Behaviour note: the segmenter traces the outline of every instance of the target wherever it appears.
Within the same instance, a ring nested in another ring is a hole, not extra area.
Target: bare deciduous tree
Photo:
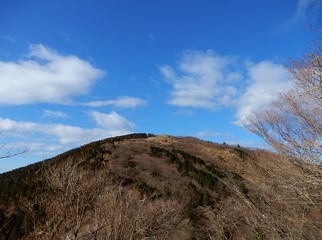
[[[79,239],[80,234],[80,230],[86,220],[87,214],[93,208],[95,199],[99,196],[105,183],[102,171],[93,172],[84,170],[80,166],[84,161],[75,162],[71,159],[67,159],[61,163],[54,166],[46,166],[43,171],[44,185],[43,193],[35,197],[34,201],[29,203],[27,207],[27,213],[30,215],[34,225],[34,234],[33,238],[40,239],[58,239],[64,236],[68,239]]]
[[[286,67],[292,77],[293,87],[289,92],[281,94],[279,98],[271,104],[269,108],[263,111],[258,111],[252,114],[246,121],[245,126],[251,131],[260,136],[269,144],[280,153],[310,162],[315,163],[322,161],[322,54],[321,44],[322,39],[319,39],[316,43],[314,50],[306,54],[301,58],[290,63]]]
[[[140,193],[136,190],[118,188],[110,186],[108,192],[100,196],[98,203],[99,206],[104,206],[97,209],[95,216],[96,229],[101,229],[96,236],[95,239],[165,239],[189,239],[191,230],[187,219],[184,219],[183,212],[183,208],[177,201],[173,200],[156,199],[152,200],[145,196],[142,198]]]
[[[107,169],[90,170],[83,167],[84,160],[76,162],[71,159],[66,159],[62,162],[53,166],[46,167],[44,171],[44,191],[31,202],[27,204],[26,211],[32,220],[34,225],[34,231],[29,237],[33,239],[139,239],[188,239],[189,233],[189,225],[188,220],[184,218],[183,208],[177,201],[160,199],[151,199],[146,196],[141,196],[139,190],[120,186],[114,183],[110,177]]]

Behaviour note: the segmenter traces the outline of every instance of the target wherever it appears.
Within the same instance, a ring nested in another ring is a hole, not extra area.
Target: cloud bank
[[[290,87],[289,75],[282,65],[274,63],[270,61],[263,61],[258,63],[254,63],[249,61],[241,61],[236,57],[219,55],[212,51],[200,52],[202,51],[190,51],[184,53],[175,67],[164,65],[158,68],[164,77],[171,86],[169,104],[181,107],[201,108],[214,110],[220,107],[233,107],[235,110],[235,124],[242,125],[242,123],[253,110],[257,110],[265,107],[282,92],[287,91]]]
[[[29,135],[38,134],[40,139],[49,137],[53,140],[57,140],[59,144],[67,145],[78,144],[78,145],[105,138],[120,135],[131,133],[131,129],[135,127],[135,124],[129,121],[115,112],[107,113],[102,113],[95,111],[93,111],[89,114],[95,122],[97,126],[96,128],[82,128],[77,126],[60,124],[46,124],[33,122],[21,121],[17,121],[7,118],[0,118],[0,130],[6,137],[10,136],[23,138]]]
[[[84,94],[88,92],[95,81],[104,75],[104,71],[96,68],[86,61],[72,55],[62,55],[47,47],[41,44],[30,45],[27,60],[22,60],[15,62],[6,62],[0,61],[0,104],[5,105],[17,105],[37,103],[65,103],[71,100],[71,97]]]

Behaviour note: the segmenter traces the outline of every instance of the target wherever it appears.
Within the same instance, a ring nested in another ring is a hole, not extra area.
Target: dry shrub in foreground
[[[98,232],[97,239],[181,239],[189,239],[189,227],[187,219],[183,218],[182,210],[183,208],[177,201],[157,199],[158,200],[150,200],[145,197],[142,198],[138,191],[114,187],[99,197],[98,204],[104,204],[105,207],[96,212],[95,223],[95,229],[103,229]]]
[[[44,173],[45,188],[43,194],[36,196],[33,201],[28,203],[26,209],[33,222],[34,230],[28,237],[28,239],[134,239],[189,239],[189,230],[188,221],[184,219],[182,209],[184,208],[176,201],[159,199],[153,200],[141,195],[137,190],[124,187],[113,184],[109,175],[104,169],[94,170],[84,169],[83,160],[76,163],[68,159],[58,165],[45,168]]]

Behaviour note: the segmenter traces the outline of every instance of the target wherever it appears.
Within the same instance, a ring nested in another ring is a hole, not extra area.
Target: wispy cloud
[[[180,110],[173,113],[175,116],[181,116],[188,117],[193,116],[195,115],[194,111],[187,109],[182,109],[184,110]]]
[[[143,106],[146,105],[146,101],[140,98],[125,96],[121,96],[123,97],[118,97],[118,98],[113,100],[97,101],[92,101],[84,104],[84,105],[92,107],[111,106],[121,108],[135,108],[139,106]]]
[[[65,32],[61,32],[60,35],[65,41],[71,44],[76,45],[82,48],[84,48],[84,47],[83,43],[79,40],[74,39],[70,38],[68,34]]]
[[[11,43],[15,43],[16,41],[13,37],[6,35],[2,36],[1,37],[1,38]]]
[[[206,130],[208,131],[201,131],[195,134],[195,136],[200,138],[209,137],[216,137],[226,135],[220,132],[210,131]]]
[[[169,101],[170,104],[183,107],[195,107],[208,108],[212,109],[221,106],[225,106],[231,104],[232,98],[237,94],[237,90],[234,86],[234,83],[240,79],[240,75],[236,69],[234,69],[234,58],[229,56],[221,56],[210,50],[205,52],[195,51],[187,51],[179,61],[176,72],[170,65],[164,65],[159,68],[163,75],[173,87],[171,91],[171,97]]]
[[[7,105],[15,105],[28,104],[40,102],[53,103],[64,103],[70,101],[73,96],[80,95],[87,93],[95,80],[105,75],[103,71],[94,67],[88,62],[72,55],[62,55],[47,47],[41,44],[34,45],[30,45],[28,59],[15,62],[0,62],[0,81],[1,85],[0,92],[0,104]]]
[[[54,111],[46,109],[43,112],[43,117],[50,117],[59,118],[63,118],[67,117],[67,114],[63,112],[59,111]]]
[[[320,0],[298,0],[297,4],[297,8],[296,11],[292,17],[289,22],[289,24],[295,24],[297,23],[306,21],[308,18],[315,19],[315,15],[320,7],[322,3],[322,1]]]

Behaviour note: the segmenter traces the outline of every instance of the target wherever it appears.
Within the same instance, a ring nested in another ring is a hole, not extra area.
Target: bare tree
[[[286,67],[292,77],[293,87],[289,92],[281,94],[279,98],[271,104],[269,108],[263,111],[258,111],[252,114],[246,121],[245,126],[251,131],[260,136],[269,144],[279,152],[287,156],[293,157],[313,163],[322,162],[322,58],[321,54],[322,52],[321,45],[322,39],[320,38],[316,43],[314,50],[306,54],[302,58],[290,62]]]
[[[85,162],[82,160],[76,162],[71,159],[66,159],[61,163],[53,166],[49,165],[44,167],[44,172],[43,176],[44,188],[42,193],[37,196],[27,204],[27,211],[33,222],[34,226],[34,230],[32,238],[37,239],[58,239],[64,236],[67,239],[79,239],[80,235],[80,230],[86,220],[87,214],[93,207],[94,202],[101,192],[104,184],[104,175],[102,171],[93,172],[84,170],[80,165]]]
[[[123,187],[113,182],[108,170],[104,168],[93,170],[84,167],[85,160],[75,161],[72,159],[66,159],[58,164],[46,167],[43,174],[44,180],[44,190],[42,194],[35,196],[34,200],[27,203],[26,212],[32,220],[34,227],[34,231],[30,234],[29,239],[115,239],[188,239],[189,231],[188,220],[184,218],[183,208],[178,202],[173,200],[151,199],[146,196],[142,196],[137,189],[129,187]]]
[[[98,206],[105,206],[103,207],[98,207],[95,212],[95,224],[93,230],[98,229],[99,231],[92,231],[92,237],[95,232],[95,237],[90,239],[148,239],[190,239],[190,229],[188,219],[185,219],[183,213],[183,206],[178,203],[178,201],[174,200],[155,199],[153,200],[146,196],[142,196],[136,189],[125,189],[122,187],[110,186],[108,191],[99,197]]]

